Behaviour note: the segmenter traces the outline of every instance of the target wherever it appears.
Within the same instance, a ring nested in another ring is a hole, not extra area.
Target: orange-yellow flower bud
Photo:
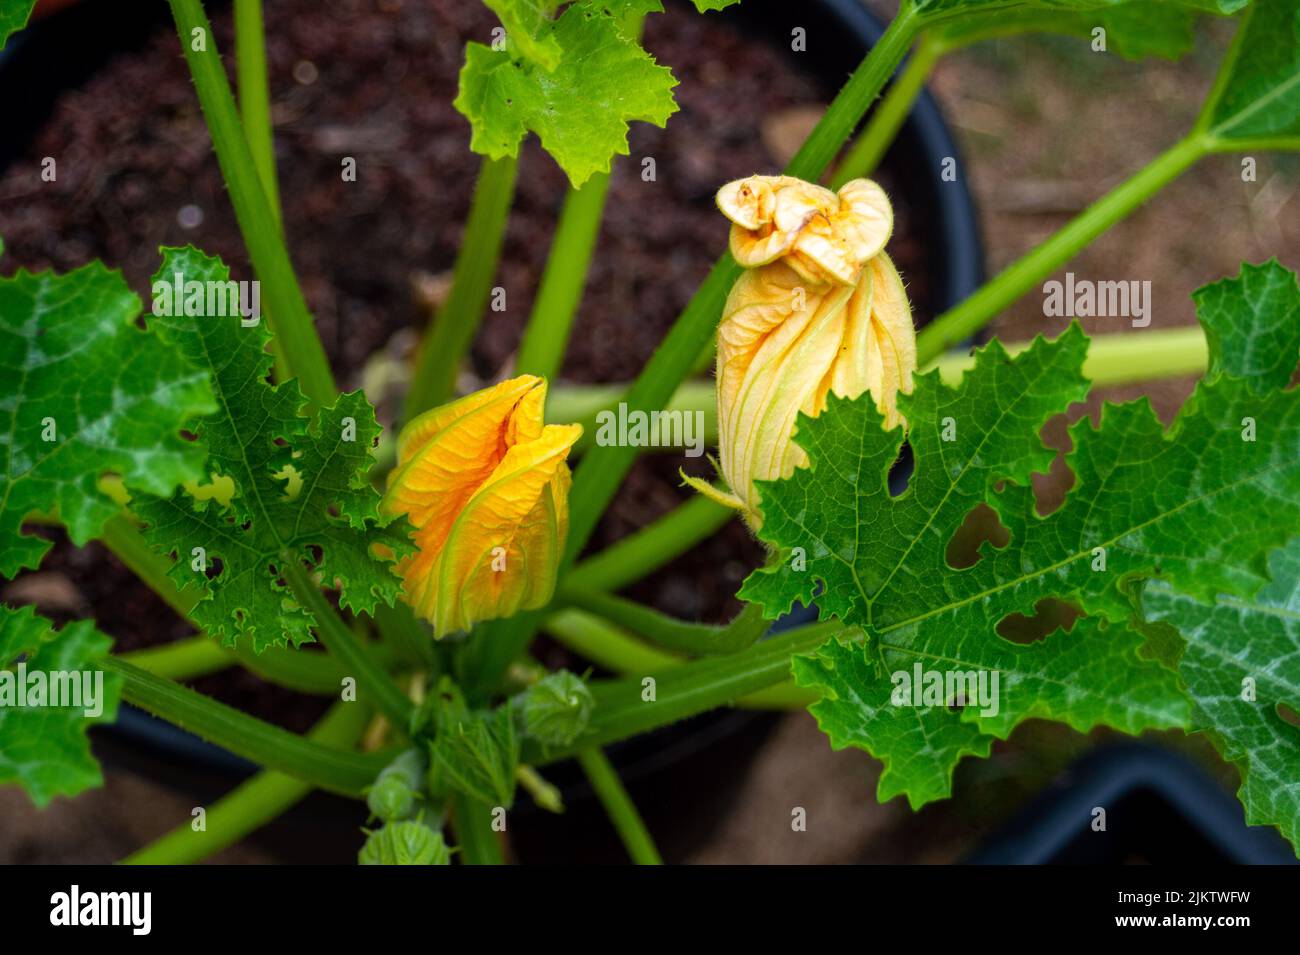
[[[524,374],[422,414],[407,424],[398,437],[398,461],[381,506],[387,514],[406,514],[415,529],[416,553],[398,564],[406,601],[433,626],[436,637],[469,629],[478,621],[509,616],[520,610],[542,607],[551,600],[568,527],[568,493],[571,477],[565,458],[583,430],[577,425],[544,425],[545,380]]]
[[[760,526],[760,495],[753,482],[787,477],[808,458],[792,440],[798,413],[820,414],[830,392],[852,399],[869,390],[891,429],[901,422],[896,403],[897,392],[910,392],[916,363],[915,337],[908,302],[899,275],[883,250],[892,229],[892,209],[881,187],[866,179],[852,180],[836,192],[787,176],[755,176],[725,185],[718,193],[718,207],[732,222],[730,245],[734,258],[747,269],[730,292],[719,329],[716,373],[721,473],[732,493],[720,494],[703,481],[691,484],[743,512],[753,528]]]

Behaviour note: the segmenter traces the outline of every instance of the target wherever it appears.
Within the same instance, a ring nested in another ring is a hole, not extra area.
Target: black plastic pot
[[[752,756],[774,724],[771,715],[726,710],[705,714],[659,731],[613,745],[607,750],[670,860],[682,857],[728,806]],[[0,62],[0,88],[5,94],[7,135],[0,145],[0,169],[22,154],[64,90],[80,86],[116,53],[137,47],[152,30],[169,21],[165,5],[85,2],[36,24],[11,41]],[[939,249],[940,274],[931,275],[941,307],[951,307],[974,291],[983,279],[983,254],[977,218],[956,145],[932,97],[922,94],[884,161]],[[721,14],[759,42],[787,51],[802,69],[813,69],[831,93],[838,88],[883,33],[883,25],[855,0],[818,0],[793,6],[780,0],[750,0]],[[248,762],[130,706],[122,706],[117,724],[99,732],[105,756],[208,799],[256,769]],[[521,859],[556,861],[619,861],[625,855],[575,764],[548,767],[547,778],[561,787],[568,810],[562,818],[540,813],[522,796],[511,822],[512,842]],[[357,803],[326,796],[313,796],[307,812],[292,813],[271,828],[293,842],[308,833],[312,857],[345,860],[355,847],[363,811]],[[810,51],[790,53],[791,29],[805,28]],[[957,181],[940,183],[936,172],[947,157],[958,164]],[[811,616],[811,611],[777,624],[788,627]]]
[[[1122,743],[1098,749],[1076,762],[1052,785],[1000,829],[966,861],[976,864],[1104,864],[1137,863],[1188,865],[1243,864],[1297,864],[1296,855],[1273,828],[1246,826],[1241,804],[1195,764],[1169,750],[1139,743]],[[1094,829],[1097,808],[1105,809],[1105,829]]]

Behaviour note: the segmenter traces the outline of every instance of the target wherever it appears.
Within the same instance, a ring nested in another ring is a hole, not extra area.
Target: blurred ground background
[[[1116,56],[1092,53],[1082,40],[1031,36],[990,42],[942,60],[930,86],[960,142],[982,218],[990,275],[1012,261],[1179,138],[1190,127],[1232,30],[1229,23],[1206,23],[1200,31],[1196,51],[1180,62],[1129,63]],[[719,863],[774,862],[942,862],[959,860],[993,824],[1090,744],[1070,731],[1038,724],[1025,726],[988,761],[959,767],[955,800],[913,814],[898,800],[882,807],[873,798],[878,766],[862,752],[833,753],[810,717],[800,714],[782,717],[741,782],[737,801],[680,861]],[[1193,323],[1192,290],[1235,272],[1240,262],[1277,257],[1290,268],[1300,267],[1300,160],[1260,154],[1255,182],[1242,182],[1240,156],[1228,155],[1204,160],[1155,197],[1153,202],[1095,242],[1067,267],[1081,278],[1151,280],[1154,330]],[[152,779],[110,764],[104,789],[37,813],[14,787],[0,788],[0,861],[111,861],[185,819],[195,801]],[[1010,341],[1059,331],[1065,322],[1042,317],[1041,295],[1032,293],[998,319],[992,330]],[[1189,379],[1105,391],[1090,404],[1148,393],[1166,421],[1191,389]],[[1191,752],[1235,789],[1234,772],[1218,764],[1203,742],[1165,735],[1172,746]],[[273,861],[284,857],[278,848],[253,844],[224,853],[222,861]],[[1126,319],[1086,321],[1090,332],[1132,332]],[[791,832],[790,811],[796,805],[808,810],[808,831]],[[895,4],[871,3],[885,17]]]

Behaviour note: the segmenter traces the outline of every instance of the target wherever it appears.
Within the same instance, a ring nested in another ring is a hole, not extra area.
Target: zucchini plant
[[[317,788],[365,800],[372,819],[361,863],[499,863],[515,799],[560,808],[546,765],[576,758],[635,862],[657,863],[660,854],[603,748],[717,707],[808,708],[834,747],[861,747],[884,765],[876,796],[918,806],[953,795],[953,771],[1032,719],[1134,734],[1153,728],[1203,733],[1239,771],[1246,818],[1300,844],[1300,398],[1291,384],[1300,350],[1300,284],[1276,259],[1194,290],[1200,329],[1088,337],[1076,323],[1029,342],[960,345],[1204,156],[1300,148],[1300,13],[1291,0],[907,0],[784,169],[717,186],[732,239],[636,380],[588,391],[554,386],[597,239],[612,162],[628,154],[628,124],[671,122],[676,79],[638,40],[660,0],[486,0],[501,29],[466,46],[457,101],[482,160],[449,296],[428,323],[397,426],[385,434],[365,393],[338,391],[280,229],[260,0],[236,0],[235,90],[200,0],[169,0],[178,35],[265,306],[251,310],[224,262],[193,247],[161,249],[151,308],[97,260],[67,273],[12,271],[0,281],[1,435],[0,576],[36,569],[50,546],[30,525],[60,524],[76,546],[98,539],[201,634],[163,647],[119,654],[90,619],[56,628],[29,608],[0,608],[0,782],[17,783],[39,806],[100,782],[86,733],[128,702],[261,765],[262,773],[126,861],[191,863],[234,843]],[[889,250],[890,199],[868,179],[938,56],[989,37],[1037,31],[1106,36],[1126,57],[1185,53],[1200,16],[1233,17],[1234,38],[1194,125],[1181,140],[918,333]],[[454,386],[492,292],[523,141],[534,134],[569,180],[546,269],[510,377],[464,396]],[[718,481],[698,481],[679,508],[600,552],[588,548],[595,527],[641,450],[637,441],[590,441],[603,410],[650,414],[707,405],[716,426]],[[768,553],[737,593],[745,608],[726,626],[677,620],[617,593],[711,535],[738,510]],[[1192,372],[1203,376],[1173,422],[1164,426],[1145,399],[1110,405],[1071,427],[1073,485],[1060,507],[1043,514],[1030,484],[1056,457],[1040,432],[1094,387]],[[309,734],[283,730],[186,687],[190,679],[231,665],[336,702]],[[1048,602],[1069,604],[1075,622],[1027,645],[1001,636],[1001,622]],[[991,509],[1007,534],[960,568],[948,555],[953,536],[976,509]],[[546,671],[529,651],[544,631],[614,675]],[[0,0],[0,42],[25,25],[32,0]],[[769,634],[769,624],[798,603],[816,608],[816,621]],[[914,462],[904,490],[889,484],[905,446]],[[693,0],[702,15],[737,0]],[[714,381],[691,377],[716,361]]]

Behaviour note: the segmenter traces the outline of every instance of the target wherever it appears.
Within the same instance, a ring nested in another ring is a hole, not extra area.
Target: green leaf
[[[3,49],[9,37],[25,27],[35,4],[35,0],[0,0],[0,50]]]
[[[96,535],[121,507],[97,489],[99,479],[116,473],[129,489],[160,495],[170,494],[179,483],[202,475],[204,449],[183,437],[181,431],[193,417],[216,409],[205,372],[191,365],[174,346],[156,333],[156,322],[146,331],[136,326],[142,306],[120,275],[95,262],[67,274],[19,272],[0,281],[0,371],[6,382],[6,399],[0,406],[0,433],[6,436],[0,485],[0,575],[11,577],[21,569],[36,567],[50,542],[20,533],[23,520],[35,512],[57,513],[78,546]]]
[[[90,726],[115,720],[122,679],[96,668],[96,661],[106,656],[112,641],[94,628],[92,621],[76,621],[56,632],[49,621],[36,615],[31,607],[15,609],[0,605],[0,782],[18,781],[38,807],[44,807],[56,795],[73,795],[102,783],[98,762],[92,757],[86,731]],[[36,704],[34,694],[39,683],[46,685],[42,704]],[[55,700],[53,693],[56,684],[71,695]],[[25,685],[21,702],[17,696],[20,683]],[[52,702],[78,704],[54,706]]]
[[[412,820],[391,822],[368,834],[366,842],[358,854],[358,864],[363,865],[450,865],[450,850],[446,845],[442,834],[423,822]]]
[[[1242,19],[1233,47],[1223,65],[1202,120],[1212,136],[1226,143],[1241,140],[1265,140],[1300,136],[1300,7],[1291,0],[1255,0]]]
[[[714,11],[721,11],[740,2],[740,0],[692,0],[698,12],[702,13]]]
[[[852,746],[868,750],[885,764],[876,791],[881,802],[906,794],[913,809],[950,794],[954,767],[965,755],[988,757],[993,737],[944,707],[895,706],[892,702],[893,684],[883,681],[871,653],[858,642],[832,639],[813,653],[792,658],[793,677],[800,686],[816,689],[823,697],[809,708],[837,751]]]
[[[550,674],[528,688],[521,696],[520,706],[525,734],[547,746],[566,746],[580,735],[589,723],[594,701],[591,692],[583,680],[569,671],[562,670]]]
[[[1290,379],[1300,354],[1300,285],[1294,275],[1274,259],[1261,265],[1243,264],[1238,276],[1205,286],[1193,293],[1198,314],[1206,332],[1214,362],[1207,374],[1213,376],[1221,373],[1250,380],[1259,388],[1276,389],[1284,387]]]
[[[676,83],[669,69],[657,65],[654,59],[623,33],[617,21],[595,4],[582,3],[569,6],[554,24],[554,36],[564,53],[559,63],[551,72],[480,44],[468,43],[455,106],[472,123],[471,149],[495,159],[517,155],[521,141],[529,130],[538,134],[543,145],[577,188],[595,172],[608,171],[613,155],[628,155],[628,122],[639,119],[662,127],[677,108],[671,92]]]
[[[559,4],[559,0],[483,0],[484,4],[495,13],[505,28],[507,47],[517,51],[520,56],[550,72],[560,62],[561,54],[560,44],[552,33],[552,15]]]
[[[1074,326],[1053,343],[1039,340],[1012,359],[996,341],[980,351],[959,386],[947,388],[934,371],[918,377],[913,395],[899,397],[917,466],[906,493],[890,498],[885,480],[903,439],[900,431],[887,432],[870,396],[853,401],[832,397],[817,419],[800,416],[796,438],[812,462],[787,480],[762,484],[763,538],[781,549],[782,563],[750,576],[741,593],[775,615],[796,600],[817,602],[822,615],[862,629],[873,664],[871,683],[858,677],[856,698],[826,676],[826,667],[844,666],[844,648],[795,668],[809,686],[830,686],[834,694],[813,710],[839,738],[894,760],[889,786],[918,802],[943,791],[941,771],[976,743],[947,735],[928,764],[901,763],[892,729],[848,732],[863,723],[859,700],[884,708],[895,674],[921,662],[926,669],[1001,674],[997,712],[967,704],[959,718],[1000,739],[1030,716],[1058,720],[1082,730],[1102,723],[1127,731],[1187,724],[1188,706],[1170,671],[1147,657],[1162,648],[1144,647],[1133,594],[1139,581],[1160,577],[1186,596],[1210,602],[1219,592],[1248,598],[1267,583],[1266,555],[1300,528],[1300,403],[1294,390],[1256,394],[1255,382],[1219,374],[1203,381],[1167,432],[1146,401],[1104,406],[1098,428],[1085,418],[1072,426],[1074,488],[1058,510],[1040,517],[1028,476],[1046,470],[1053,454],[1037,438],[1041,425],[1084,395],[1082,333]],[[1242,368],[1241,356],[1222,352],[1270,334],[1270,323],[1252,332],[1252,282],[1243,279],[1235,286],[1237,302],[1220,301],[1214,368]],[[945,558],[950,538],[978,504],[990,505],[1010,535],[1005,547],[982,543],[978,563],[958,570]],[[1013,644],[997,631],[1009,614],[1031,617],[1047,599],[1067,600],[1085,614],[1069,632],[1059,630],[1030,645]],[[927,725],[937,734],[953,716],[936,709]]]
[[[384,558],[411,552],[404,521],[385,525],[378,512],[379,496],[367,480],[379,431],[372,408],[360,391],[341,395],[334,405],[304,417],[304,399],[295,380],[275,387],[266,382],[272,360],[265,349],[270,335],[263,323],[244,328],[239,315],[208,314],[206,301],[194,309],[175,308],[155,318],[191,361],[210,370],[220,410],[197,423],[196,431],[209,450],[208,466],[213,476],[234,482],[229,504],[180,491],[168,499],[140,497],[131,506],[147,525],[143,533],[153,546],[177,560],[168,574],[183,588],[201,587],[205,593],[190,613],[197,625],[231,645],[246,635],[257,653],[271,645],[310,643],[314,617],[293,598],[278,570],[289,561],[307,561],[321,576],[325,586],[338,586],[341,607],[369,614],[380,600],[391,606],[401,585]],[[163,263],[155,279],[156,298],[165,284],[227,282],[230,272],[219,260],[189,247],[164,249]]]
[[[1272,555],[1270,563],[1271,582],[1251,599],[1221,597],[1212,605],[1204,604],[1157,583],[1146,588],[1142,606],[1152,619],[1175,626],[1187,641],[1178,669],[1194,702],[1193,727],[1209,734],[1225,758],[1237,764],[1243,780],[1238,794],[1245,808],[1248,825],[1275,825],[1300,853],[1300,723],[1296,714],[1300,714],[1300,537]]]
[[[520,746],[512,712],[507,705],[494,710],[470,712],[449,720],[440,728],[431,749],[433,766],[444,782],[453,789],[489,806],[509,807],[513,802]]]

